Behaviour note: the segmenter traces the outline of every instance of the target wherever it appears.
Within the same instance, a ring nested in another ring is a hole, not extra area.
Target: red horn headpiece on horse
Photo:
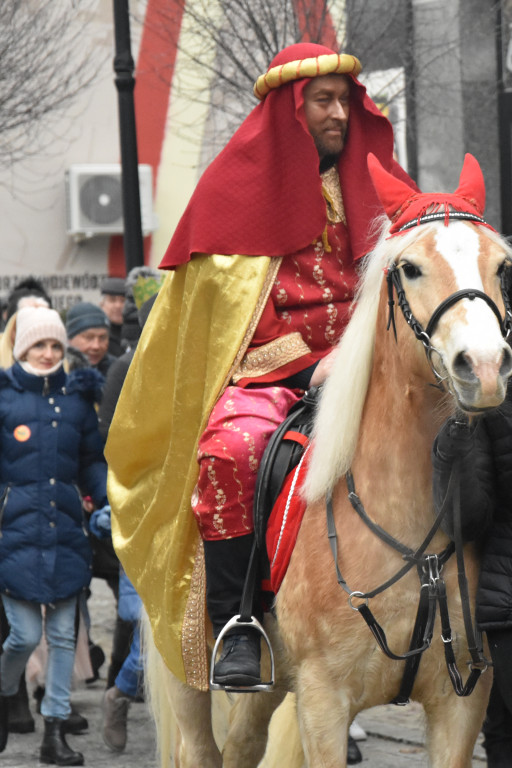
[[[376,191],[388,217],[392,223],[390,235],[398,234],[402,231],[422,222],[422,218],[429,214],[435,214],[444,213],[445,226],[449,224],[449,211],[456,211],[467,215],[467,219],[492,229],[483,219],[485,204],[485,185],[483,175],[477,160],[470,153],[466,154],[457,189],[453,194],[445,193],[419,193],[406,183],[387,172],[376,157],[371,152],[368,156],[368,168]]]

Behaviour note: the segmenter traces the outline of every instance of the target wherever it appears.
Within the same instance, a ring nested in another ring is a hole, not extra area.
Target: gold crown
[[[354,56],[347,54],[336,54],[323,54],[317,57],[307,58],[286,63],[272,68],[258,78],[254,86],[254,93],[260,101],[272,90],[288,82],[304,78],[310,78],[330,74],[353,74],[356,78],[362,68],[360,61]]]

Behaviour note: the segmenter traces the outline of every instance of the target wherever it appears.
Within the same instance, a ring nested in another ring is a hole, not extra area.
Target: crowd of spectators
[[[106,484],[107,469],[103,450],[116,403],[144,321],[161,284],[162,274],[148,266],[132,269],[127,278],[105,277],[97,303],[81,300],[60,316],[52,307],[52,300],[41,282],[32,276],[18,283],[2,303],[0,343],[0,476],[2,534],[0,576],[0,627],[2,647],[0,689],[0,752],[6,747],[9,732],[29,733],[37,729],[32,709],[44,718],[44,732],[40,760],[62,765],[83,765],[84,755],[70,746],[65,738],[88,731],[88,722],[72,703],[72,684],[90,684],[98,680],[107,656],[91,636],[89,604],[91,577],[105,579],[115,598],[116,611],[112,618],[113,639],[103,700],[103,739],[112,752],[122,752],[126,746],[129,703],[143,700],[142,669],[139,638],[140,599],[120,566],[112,544]],[[19,537],[21,521],[34,535],[34,541]],[[45,573],[45,564],[52,563],[53,580]],[[51,534],[47,537],[40,534],[46,523]],[[30,615],[22,610],[30,605]]]

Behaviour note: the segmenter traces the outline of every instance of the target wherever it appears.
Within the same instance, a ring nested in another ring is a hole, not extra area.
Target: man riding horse
[[[160,266],[172,271],[158,297],[120,399],[107,444],[115,549],[145,603],[158,649],[175,676],[199,689],[207,686],[202,616],[205,586],[207,608],[215,638],[239,608],[253,537],[252,504],[258,466],[268,438],[306,389],[323,381],[329,370],[333,350],[346,325],[356,283],[358,260],[372,247],[369,224],[382,210],[367,169],[367,155],[371,150],[389,172],[412,183],[393,158],[393,129],[356,78],[361,67],[357,58],[308,42],[285,47],[257,80],[254,91],[260,101],[202,177],[179,224]],[[227,635],[215,671],[216,681],[229,687],[254,686],[260,682],[260,636],[243,628]],[[261,614],[260,604],[254,605],[255,617]]]

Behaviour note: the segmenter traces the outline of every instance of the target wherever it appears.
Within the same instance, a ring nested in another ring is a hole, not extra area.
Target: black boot
[[[115,685],[115,680],[122,667],[125,660],[129,654],[132,640],[134,627],[133,622],[123,620],[116,614],[114,629],[114,634],[112,640],[112,649],[110,663],[107,673],[106,688],[107,690]]]
[[[85,681],[88,685],[94,682],[99,679],[99,671],[105,660],[105,654],[102,648],[98,645],[94,643],[89,639],[89,653],[92,671],[93,671],[93,676]]]
[[[349,735],[348,739],[347,754],[347,764],[349,765],[356,764],[362,762],[362,755],[356,741]]]
[[[89,725],[86,718],[79,714],[74,705],[71,702],[71,713],[67,719],[63,723],[63,733],[74,734],[82,733],[87,730]],[[45,688],[42,686],[37,686],[33,693],[34,698],[36,701],[36,710],[38,714],[41,714],[41,704],[45,694]]]
[[[9,715],[8,706],[9,698],[4,696],[0,695],[0,753],[4,751],[7,743],[8,737],[8,719]]]
[[[67,719],[63,721],[63,732],[67,734],[79,734],[88,730],[89,725],[88,720],[77,711],[73,704],[71,704],[71,713]]]
[[[40,762],[48,764],[53,764],[65,766],[75,766],[84,764],[84,757],[80,752],[76,752],[71,749],[67,743],[64,736],[63,725],[64,721],[56,718],[44,718],[45,728],[44,737],[40,752]]]
[[[35,732],[35,723],[29,707],[25,676],[24,672],[20,679],[20,684],[17,694],[9,697],[9,713],[8,722],[9,732],[23,734]]]
[[[206,597],[208,613],[212,622],[214,637],[218,637],[221,631],[228,621],[240,612],[240,604],[254,538],[251,534],[226,540],[204,541],[206,580]],[[260,664],[260,636],[257,631],[242,627],[240,631],[233,629],[223,642],[222,654],[214,669],[214,680],[221,685],[235,686],[255,685],[261,683]],[[253,614],[261,621],[263,612],[258,608],[253,608]]]

